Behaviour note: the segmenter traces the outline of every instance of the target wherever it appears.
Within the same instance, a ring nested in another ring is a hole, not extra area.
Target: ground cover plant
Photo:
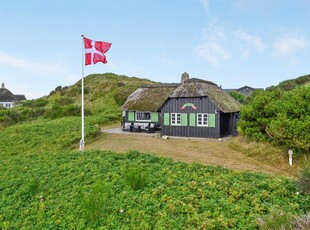
[[[308,195],[299,194],[294,181],[281,177],[275,177],[262,174],[229,170],[222,167],[215,167],[175,162],[170,159],[157,157],[133,151],[124,154],[105,151],[87,151],[83,153],[74,151],[38,152],[24,153],[10,156],[1,152],[0,187],[1,196],[0,205],[0,229],[52,229],[59,228],[74,229],[96,228],[111,229],[238,229],[252,229],[258,227],[257,217],[265,215],[275,209],[281,209],[292,215],[300,215],[310,210],[310,199]],[[135,190],[127,183],[125,175],[129,168],[138,167],[148,170],[148,182],[141,190]],[[101,206],[95,206],[93,202],[99,199]],[[104,198],[97,197],[104,193]]]

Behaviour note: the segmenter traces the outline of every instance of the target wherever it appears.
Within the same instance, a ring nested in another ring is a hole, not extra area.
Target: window
[[[136,121],[151,121],[151,113],[149,112],[136,112]]]
[[[208,114],[206,113],[198,113],[197,116],[197,126],[208,126]]]
[[[181,114],[179,113],[171,113],[171,125],[181,125]]]

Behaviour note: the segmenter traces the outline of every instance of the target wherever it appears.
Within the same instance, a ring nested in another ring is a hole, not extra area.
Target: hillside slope
[[[107,115],[116,120],[121,119],[121,107],[129,95],[142,85],[156,83],[147,79],[143,79],[110,73],[103,74],[94,74],[84,77],[85,115],[89,115],[100,116],[100,114]],[[48,118],[52,119],[71,116],[80,116],[81,112],[81,80],[73,85],[64,87],[60,86],[56,87],[49,95],[38,99],[21,102],[22,106],[17,106],[10,110],[4,109],[0,110],[0,124],[7,126],[13,124],[25,121],[33,120],[39,118]]]

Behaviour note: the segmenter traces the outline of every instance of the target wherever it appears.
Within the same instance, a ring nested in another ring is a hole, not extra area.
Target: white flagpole
[[[82,36],[82,72],[81,89],[81,114],[82,130],[80,144],[80,151],[84,151],[84,60],[85,56],[84,45],[84,35],[80,35]]]

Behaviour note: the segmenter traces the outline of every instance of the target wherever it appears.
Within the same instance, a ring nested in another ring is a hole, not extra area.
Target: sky
[[[304,0],[52,0],[0,0],[0,82],[14,94],[24,94],[29,100],[47,95],[58,86],[70,86],[89,74],[111,72],[116,74],[149,79],[154,81],[166,83],[179,83],[183,72],[187,72],[190,76],[211,81],[225,88],[239,88],[246,85],[256,88],[265,88],[289,79],[296,78],[310,73],[310,0]],[[82,34],[93,40],[111,42],[111,49],[105,54],[109,63],[92,65],[83,67],[82,60],[83,55]]]

